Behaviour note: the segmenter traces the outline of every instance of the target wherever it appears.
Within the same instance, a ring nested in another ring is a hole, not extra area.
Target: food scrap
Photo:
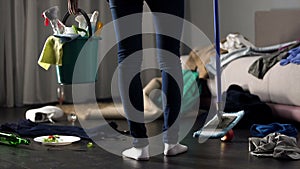
[[[48,138],[44,138],[43,142],[50,143],[57,143],[58,142],[60,137],[58,136],[60,135],[49,135]]]

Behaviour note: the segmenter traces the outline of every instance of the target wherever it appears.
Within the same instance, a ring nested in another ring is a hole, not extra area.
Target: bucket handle
[[[78,9],[79,13],[81,13],[84,17],[86,21],[88,26],[89,36],[90,38],[92,35],[92,29],[90,20],[88,16],[85,11],[79,8]],[[62,23],[65,24],[70,15],[69,11],[68,13],[67,11],[63,18]]]

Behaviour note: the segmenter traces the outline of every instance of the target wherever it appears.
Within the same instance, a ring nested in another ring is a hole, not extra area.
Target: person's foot
[[[146,146],[142,148],[137,148],[133,147],[122,152],[122,155],[125,157],[137,160],[149,160],[149,145]]]
[[[169,144],[165,143],[164,146],[164,155],[167,156],[173,156],[184,153],[188,150],[188,147],[184,145],[178,143],[176,144]]]

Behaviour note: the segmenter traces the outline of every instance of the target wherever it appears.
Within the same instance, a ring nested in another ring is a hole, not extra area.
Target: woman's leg
[[[140,72],[142,60],[142,34],[141,36],[142,24],[143,0],[109,0],[110,8],[112,13],[116,35],[118,43],[118,61],[119,65],[118,67],[119,89],[122,102],[127,118],[130,130],[132,137],[134,137],[133,146],[137,148],[146,147],[149,143],[147,137],[146,128],[144,122],[143,91],[140,76]],[[128,15],[132,15],[124,19],[119,19]],[[130,14],[137,14],[133,15]]]
[[[182,30],[184,14],[184,0],[145,0],[153,13],[156,32],[156,36],[158,52],[158,60],[162,74],[162,91],[166,98],[163,103],[164,107],[164,125],[163,129],[164,133],[163,142],[169,144],[177,144],[178,142],[179,123],[177,119],[180,111],[181,99],[182,92],[183,86],[183,82],[181,66],[180,57],[180,42]],[[173,15],[174,18],[170,18],[169,15]],[[176,19],[174,19],[176,15]]]

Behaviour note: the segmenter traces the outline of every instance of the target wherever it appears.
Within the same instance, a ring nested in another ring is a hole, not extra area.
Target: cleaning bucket
[[[79,37],[71,41],[64,43],[63,47],[62,66],[56,66],[56,71],[57,75],[58,83],[63,84],[69,84],[92,83],[97,81],[98,59],[98,46],[99,38],[95,37],[92,37],[92,29],[90,21],[88,16],[82,9],[78,9],[80,13],[84,16],[88,26],[88,37]],[[67,12],[64,17],[62,22],[65,24],[70,14]]]

